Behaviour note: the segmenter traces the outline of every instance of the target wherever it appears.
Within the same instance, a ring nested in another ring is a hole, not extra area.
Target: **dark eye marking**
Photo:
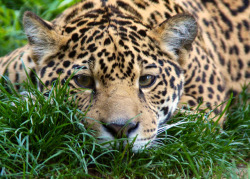
[[[74,69],[88,69],[86,66],[74,65],[71,67]]]
[[[154,64],[150,64],[146,66],[145,65],[145,69],[157,68],[158,67]]]

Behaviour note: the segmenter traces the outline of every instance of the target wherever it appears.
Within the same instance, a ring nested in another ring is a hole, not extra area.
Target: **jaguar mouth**
[[[128,149],[126,150],[131,150],[136,153],[143,149],[148,148],[152,145],[155,138],[156,138],[156,134],[151,135],[153,136],[142,138],[137,133],[134,137],[124,138],[116,138],[109,136],[102,136],[98,137],[98,140],[101,145],[110,149],[121,150]]]

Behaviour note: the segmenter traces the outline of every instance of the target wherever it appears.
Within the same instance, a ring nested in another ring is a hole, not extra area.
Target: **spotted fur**
[[[17,83],[26,79],[21,60],[22,59],[30,75],[33,68],[47,87],[51,87],[60,74],[62,84],[78,69],[76,76],[70,81],[69,86],[76,95],[80,109],[84,111],[88,110],[87,117],[82,121],[97,131],[97,136],[103,140],[108,140],[125,135],[131,140],[137,136],[133,150],[137,150],[156,138],[157,132],[162,130],[161,126],[171,117],[177,107],[187,106],[196,107],[202,101],[201,109],[212,108],[217,115],[223,108],[214,109],[218,105],[225,101],[230,91],[239,92],[243,84],[249,84],[250,79],[249,30],[250,15],[249,0],[232,1],[228,0],[212,0],[208,1],[198,0],[162,0],[85,0],[67,9],[55,19],[50,22],[43,20],[31,12],[26,12],[23,19],[24,29],[30,43],[0,59],[0,74],[7,72],[11,81]],[[76,93],[82,90],[78,84],[85,84],[90,89],[82,93]],[[143,86],[141,81],[148,78],[153,80],[147,86]],[[43,91],[44,87],[40,84],[39,89]]]

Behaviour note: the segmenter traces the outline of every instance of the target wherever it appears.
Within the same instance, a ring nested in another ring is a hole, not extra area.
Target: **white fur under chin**
[[[123,147],[125,147],[127,144],[127,140],[130,143],[132,143],[134,141],[132,149],[133,152],[135,153],[139,152],[139,151],[149,147],[152,141],[155,137],[153,139],[149,140],[140,140],[141,138],[136,133],[132,133],[132,135],[126,140],[127,139],[121,139],[123,143]],[[113,148],[111,147],[115,145],[114,137],[110,134],[104,130],[102,131],[102,135],[98,137],[98,140],[100,144],[103,144],[103,146],[108,148],[111,149]],[[116,148],[119,148],[119,138],[117,144]]]
[[[147,141],[138,141],[136,139],[132,147],[132,152],[137,153],[142,150],[149,147],[152,141],[151,140]],[[109,149],[114,149],[113,147],[115,144],[114,139],[109,139],[111,140],[105,139],[100,139],[98,140],[100,144],[103,144],[103,146]],[[121,142],[123,142],[123,146],[124,148],[127,144],[127,141],[125,140]],[[118,141],[115,147],[116,148],[118,149],[120,144]],[[129,142],[132,142],[133,140],[134,139],[129,139]],[[108,142],[109,141],[111,142]]]
[[[136,137],[132,148],[132,152],[137,153],[146,148],[160,146],[161,142],[159,141],[164,139],[158,138],[156,136],[150,140],[140,140],[140,138],[136,135],[138,134],[135,134],[128,139],[127,139],[130,143],[133,142],[134,138]],[[102,145],[107,148],[112,149],[115,144],[115,140],[113,136],[107,132],[103,130],[103,135],[97,138],[100,140],[98,140],[100,144],[104,144]],[[186,123],[188,122],[183,122],[181,121],[173,124],[165,124],[159,127],[157,131],[157,135],[158,135],[164,132],[173,127],[176,127]],[[123,147],[127,146],[127,142],[125,138],[124,141],[120,141],[123,143]],[[119,144],[119,140],[118,140],[116,148],[119,148],[120,142]],[[122,138],[121,140],[123,140]]]

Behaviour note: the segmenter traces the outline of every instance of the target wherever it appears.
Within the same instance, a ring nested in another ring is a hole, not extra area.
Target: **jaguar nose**
[[[103,125],[106,130],[114,137],[119,139],[120,138],[124,137],[128,137],[130,133],[131,133],[137,130],[139,125],[138,121],[137,123],[130,122],[132,123],[124,124],[119,124],[113,123],[105,124]]]

